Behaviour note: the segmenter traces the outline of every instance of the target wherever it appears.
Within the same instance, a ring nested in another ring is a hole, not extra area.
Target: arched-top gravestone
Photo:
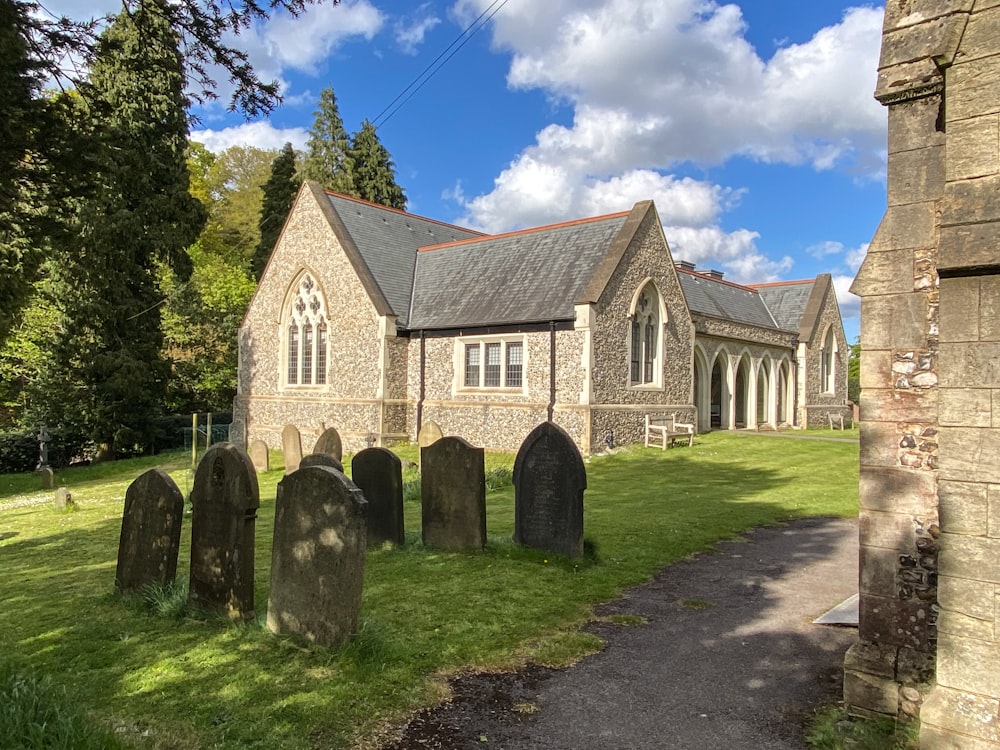
[[[421,450],[422,537],[424,544],[445,549],[482,549],[486,542],[485,489],[484,448],[473,446],[460,437],[446,437]]]
[[[189,600],[195,607],[224,613],[234,618],[254,616],[254,539],[256,515],[259,504],[259,489],[255,470],[247,454],[229,443],[216,443],[206,451],[196,471],[191,497],[193,508]]]
[[[328,646],[339,646],[357,630],[360,613],[366,544],[366,501],[360,489],[343,474],[328,467],[313,466],[303,468],[283,478],[277,487],[267,620],[268,627],[275,633],[291,634]]]
[[[299,464],[299,469],[311,466],[324,466],[335,469],[343,473],[344,469],[342,462],[330,454],[324,453],[314,453],[303,457]]]
[[[576,444],[562,428],[552,422],[543,422],[534,429],[523,442],[516,457],[513,470],[513,480],[515,495],[515,526],[514,539],[519,544],[573,557],[583,556],[583,495],[587,485],[585,465]]]
[[[390,450],[378,446],[359,451],[352,460],[352,479],[363,492],[368,502],[367,525],[369,546],[376,546],[388,541],[401,546],[405,541],[403,509],[402,461]]]
[[[116,588],[122,592],[133,592],[152,584],[164,586],[173,582],[176,572],[183,513],[184,498],[176,484],[162,469],[156,468],[143,473],[126,490],[115,582]]]
[[[333,426],[325,429],[317,440],[313,450],[313,454],[327,454],[335,457],[338,461],[342,461],[343,457],[343,450],[341,437],[338,432]]]
[[[417,441],[420,448],[428,447],[439,440],[443,437],[443,433],[439,425],[432,420],[424,422],[419,432]]]
[[[299,468],[299,464],[302,458],[302,446],[300,433],[296,426],[289,424],[284,427],[281,434],[284,465],[284,472],[286,476]]]
[[[269,459],[269,450],[267,445],[262,439],[255,439],[250,443],[248,454],[257,472],[265,472],[270,470]]]

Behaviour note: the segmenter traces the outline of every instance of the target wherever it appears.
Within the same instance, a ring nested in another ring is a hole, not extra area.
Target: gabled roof
[[[422,246],[484,236],[480,233],[342,195],[324,192],[324,199],[333,210],[331,221],[346,252],[354,263],[363,282],[368,281],[375,284],[391,310],[398,318],[398,324],[405,327],[409,310],[417,250]],[[365,268],[357,268],[358,258]],[[380,313],[390,312],[379,309]]]
[[[798,331],[804,313],[815,284],[815,279],[798,281],[782,282],[754,285],[778,324],[782,329]]]
[[[624,213],[424,248],[418,253],[409,323],[409,329],[435,329],[523,324],[575,319],[575,303],[591,283],[632,213]]]
[[[772,316],[760,294],[754,289],[678,267],[678,276],[690,310],[693,314],[700,314],[768,328],[781,328]]]

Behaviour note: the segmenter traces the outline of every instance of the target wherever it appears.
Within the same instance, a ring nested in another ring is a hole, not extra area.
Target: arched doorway
[[[710,394],[710,428],[722,428],[727,426],[728,419],[724,421],[724,411],[728,404],[727,372],[728,366],[728,359],[723,353],[716,357],[711,373]]]
[[[748,404],[750,377],[750,368],[748,358],[745,356],[740,359],[735,376],[735,381],[734,426],[738,429],[747,427],[748,423]]]
[[[771,402],[771,383],[770,360],[766,358],[759,365],[757,376],[756,391],[756,425],[766,424],[770,423],[772,418],[770,410]]]

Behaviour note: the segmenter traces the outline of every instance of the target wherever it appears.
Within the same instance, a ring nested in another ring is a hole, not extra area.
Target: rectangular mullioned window
[[[523,387],[525,362],[523,335],[515,337],[492,337],[476,340],[463,339],[461,344],[462,360],[464,368],[460,386],[464,389],[519,389]]]

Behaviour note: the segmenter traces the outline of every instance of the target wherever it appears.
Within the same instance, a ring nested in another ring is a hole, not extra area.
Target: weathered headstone
[[[77,506],[76,505],[71,493],[67,487],[63,486],[56,489],[53,502],[55,508],[60,510],[73,509]]]
[[[197,469],[191,494],[193,508],[189,597],[190,603],[201,608],[225,613],[234,618],[254,616],[254,538],[256,514],[259,506],[259,491],[256,474],[249,458],[244,452],[228,443],[216,443],[207,450]]]
[[[420,448],[428,447],[443,437],[443,433],[439,425],[432,420],[423,423],[418,436],[417,442]]]
[[[485,486],[485,465],[483,448],[473,446],[460,437],[446,437],[421,450],[422,538],[425,545],[449,549],[484,548],[486,541]]]
[[[582,457],[572,438],[559,426],[550,422],[542,422],[530,433],[521,445],[514,463],[513,480],[515,495],[515,526],[514,539],[518,544],[574,557],[583,556],[583,495],[587,485],[586,472]]]
[[[335,428],[331,427],[325,429],[317,440],[313,450],[313,454],[326,454],[331,455],[339,461],[342,461],[343,455],[343,451],[341,438],[338,432]]]
[[[262,439],[255,439],[250,443],[248,454],[257,472],[265,472],[270,470],[269,455],[269,450],[267,445]]]
[[[360,489],[343,474],[327,467],[313,466],[303,468],[283,478],[277,488],[267,620],[268,628],[276,633],[297,635],[310,641],[330,646],[340,645],[356,631],[360,613],[366,544],[366,501]]]
[[[299,465],[299,469],[311,466],[324,466],[335,469],[343,473],[344,469],[342,462],[330,454],[324,453],[313,453],[302,458]]]
[[[35,472],[40,480],[42,489],[53,489],[55,485],[55,477],[54,472],[49,466],[44,469],[38,470]]]
[[[184,498],[176,484],[162,469],[156,468],[143,473],[128,487],[125,497],[115,582],[116,589],[123,592],[136,591],[150,584],[167,585],[175,580],[183,514]]]
[[[284,465],[284,474],[287,475],[297,470],[299,466],[302,456],[302,449],[301,438],[298,428],[290,424],[284,427],[281,434]]]
[[[359,451],[352,460],[352,479],[363,492],[368,502],[367,528],[369,546],[376,546],[388,541],[401,546],[405,541],[403,510],[403,488],[401,460],[390,450],[378,446]]]

